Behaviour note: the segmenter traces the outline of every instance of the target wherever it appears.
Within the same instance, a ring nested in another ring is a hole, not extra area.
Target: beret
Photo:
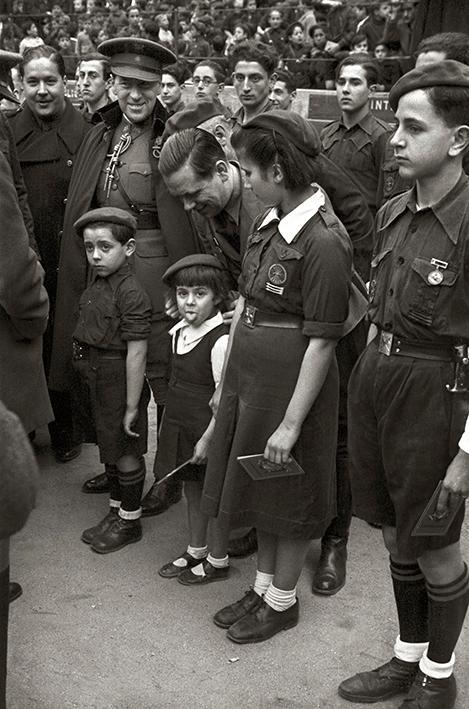
[[[252,128],[260,128],[274,131],[285,138],[302,152],[311,157],[315,157],[321,152],[321,143],[319,134],[313,124],[300,116],[296,112],[278,109],[259,114],[244,124],[239,127],[243,130],[248,130]]]
[[[187,256],[180,259],[169,267],[162,276],[162,280],[168,285],[173,275],[184,268],[195,266],[207,266],[221,270],[225,270],[220,261],[215,256],[208,254],[195,254]]]
[[[22,61],[23,57],[19,54],[3,50],[0,50],[0,99],[5,98],[19,105],[20,101],[10,88],[11,84],[11,79],[10,70]]]
[[[80,233],[87,225],[98,222],[105,222],[127,226],[135,232],[137,229],[137,220],[133,215],[123,209],[111,207],[103,207],[88,211],[75,221],[74,228]]]
[[[143,81],[155,81],[161,77],[162,67],[176,61],[176,55],[165,47],[151,40],[140,38],[123,38],[107,39],[98,46],[98,51],[110,59],[112,73],[125,78],[131,78]]]
[[[165,137],[171,135],[184,129],[197,127],[198,125],[215,116],[224,114],[220,103],[209,99],[205,99],[200,101],[194,101],[189,103],[182,109],[173,114],[167,121],[165,127]]]
[[[432,63],[419,68],[415,68],[407,73],[398,80],[391,89],[389,95],[389,102],[394,112],[397,108],[399,100],[402,96],[415,90],[435,87],[440,86],[469,88],[469,66],[454,60],[444,60],[444,61]]]

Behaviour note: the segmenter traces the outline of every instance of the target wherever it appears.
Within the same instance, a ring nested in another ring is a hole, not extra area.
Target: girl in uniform
[[[207,556],[207,530],[209,518],[199,510],[205,472],[205,464],[214,429],[214,421],[209,403],[220,380],[228,339],[228,327],[224,322],[219,306],[228,296],[228,287],[221,263],[212,255],[199,254],[182,258],[170,267],[163,276],[163,280],[173,291],[181,319],[170,331],[172,338],[172,371],[165,410],[160,431],[157,464],[160,474],[164,475],[189,460],[179,475],[184,481],[184,488],[188,509],[189,544],[186,551],[159,569],[159,575],[165,578],[179,577],[183,571],[199,565]],[[227,577],[229,570],[227,557],[219,570],[220,579]]]
[[[228,630],[228,638],[239,643],[260,642],[299,622],[296,586],[311,539],[321,538],[335,514],[335,453],[337,437],[338,376],[334,350],[347,318],[353,254],[348,235],[330,207],[327,197],[314,182],[320,143],[316,130],[296,113],[276,110],[259,115],[244,125],[231,138],[250,186],[261,201],[273,205],[256,220],[245,254],[239,285],[241,294],[231,326],[227,363],[222,381],[218,411],[202,499],[202,511],[217,517],[221,528],[227,519],[232,527],[255,526],[258,532],[258,563],[254,587],[241,600],[222,609],[214,617],[215,624]],[[238,462],[237,457],[263,453],[265,478],[253,479]],[[298,462],[304,472],[291,477],[280,474],[292,457]]]

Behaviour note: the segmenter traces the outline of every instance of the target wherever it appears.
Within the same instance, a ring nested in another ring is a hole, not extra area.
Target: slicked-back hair
[[[225,73],[218,62],[208,59],[204,60],[198,62],[194,68],[192,74],[194,75],[199,67],[206,66],[212,69],[214,73],[215,79],[218,83],[224,83],[226,78]]]
[[[288,92],[291,93],[296,90],[297,87],[296,82],[296,78],[291,72],[286,69],[277,69],[274,73],[276,80],[284,83]]]
[[[469,89],[461,87],[438,86],[424,89],[437,115],[440,116],[447,126],[452,128],[461,125],[469,125]]]
[[[345,57],[339,64],[336,69],[336,81],[339,79],[342,68],[346,66],[361,66],[364,70],[368,87],[378,83],[378,70],[372,59],[366,54],[357,53]]]
[[[55,64],[59,73],[62,78],[66,75],[64,58],[59,52],[59,51],[52,47],[47,45],[40,45],[40,46],[27,49],[24,54],[22,62],[18,65],[18,70],[21,78],[24,79],[24,70],[27,64],[36,59],[43,58],[47,58]]]
[[[203,177],[213,175],[216,170],[216,163],[220,160],[226,161],[226,156],[220,144],[212,134],[197,128],[189,128],[178,132],[168,138],[162,149],[159,162],[159,169],[164,177],[173,174],[187,163],[192,168],[196,175]]]
[[[79,59],[78,64],[78,69],[83,62],[92,61],[99,61],[102,67],[103,79],[108,80],[111,75],[111,65],[108,57],[96,52],[84,55]]]
[[[417,57],[422,54],[429,52],[440,52],[444,53],[446,59],[454,60],[469,65],[469,35],[465,33],[453,32],[445,32],[433,35],[422,40],[418,46],[415,55]]]
[[[263,175],[275,163],[280,164],[284,177],[284,184],[286,188],[292,190],[306,186],[315,181],[318,174],[318,170],[315,159],[302,152],[282,135],[276,131],[259,128],[247,128],[240,127],[232,133],[231,142],[234,149],[258,166]]]
[[[180,60],[164,67],[161,74],[168,74],[172,76],[176,81],[178,85],[182,85],[190,76],[190,72],[186,63]]]

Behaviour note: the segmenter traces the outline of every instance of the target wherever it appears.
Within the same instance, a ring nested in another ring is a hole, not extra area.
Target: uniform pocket
[[[369,301],[372,302],[374,298],[376,290],[376,285],[377,275],[381,266],[386,263],[387,263],[386,259],[392,252],[392,248],[387,248],[380,252],[374,256],[371,262],[371,270],[369,290]]]
[[[145,204],[151,202],[152,195],[151,182],[152,177],[151,166],[145,163],[133,163],[129,165],[128,174],[128,190],[132,198],[136,200],[138,204]]]
[[[458,277],[458,273],[449,269],[437,269],[435,265],[428,259],[416,257],[412,264],[412,272],[406,299],[409,304],[407,314],[410,319],[423,325],[430,326],[433,322],[438,298],[443,289],[454,286]]]

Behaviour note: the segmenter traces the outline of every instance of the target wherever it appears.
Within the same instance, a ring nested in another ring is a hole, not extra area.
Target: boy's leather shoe
[[[95,537],[91,544],[91,549],[96,552],[102,554],[110,553],[119,550],[129,544],[137,542],[142,538],[142,529],[140,520],[125,520],[118,515],[111,523],[103,533]]]
[[[91,544],[96,537],[106,531],[116,519],[118,515],[118,508],[111,508],[105,517],[96,525],[92,527],[85,530],[84,531],[81,536],[81,540],[87,544]]]
[[[204,559],[197,559],[192,556],[186,551],[174,560],[162,566],[158,571],[159,575],[164,578],[174,578],[179,576],[183,572],[188,569],[190,569],[201,563]],[[179,559],[184,559],[187,563],[183,566],[179,566],[173,563]]]
[[[229,541],[227,553],[229,557],[235,557],[240,558],[248,556],[256,552],[258,547],[257,540],[257,533],[255,528],[251,528],[244,536],[233,539]]]
[[[457,693],[456,681],[453,675],[447,678],[441,679],[435,679],[426,675],[419,670],[411,687],[408,695],[398,709],[452,709],[455,704]]]
[[[418,663],[405,662],[393,657],[390,661],[379,667],[370,671],[359,673],[345,680],[339,685],[338,692],[341,697],[349,701],[359,703],[372,703],[385,700],[401,693],[407,692],[415,679],[418,669]]]
[[[54,448],[54,454],[56,461],[62,463],[66,463],[70,462],[79,456],[81,452],[81,446],[79,445],[66,450],[61,448]]]
[[[109,481],[106,471],[85,481],[81,487],[82,492],[90,494],[109,493],[110,489]]]
[[[230,628],[235,623],[249,613],[256,610],[261,605],[262,597],[257,594],[254,589],[250,589],[240,600],[223,608],[214,615],[213,621],[218,627],[226,629]]]
[[[231,626],[227,632],[227,637],[234,642],[241,644],[255,643],[264,641],[272,637],[280,631],[289,629],[297,625],[299,614],[299,603],[297,599],[294,605],[285,611],[276,611],[269,606],[262,598],[261,602],[257,609],[247,614]]]
[[[320,558],[313,578],[312,589],[313,593],[324,595],[332,595],[336,593],[345,585],[346,577],[347,540],[341,537],[332,536],[323,538]]]
[[[160,514],[167,510],[171,505],[179,502],[182,497],[182,481],[176,480],[169,480],[159,485],[154,483],[142,500],[141,504],[143,517],[152,516]]]
[[[228,578],[230,571],[230,566],[219,568],[214,567],[208,560],[204,559],[205,560],[199,560],[199,564],[203,564],[204,574],[202,575],[194,574],[192,569],[186,569],[177,578],[178,582],[188,586],[201,585],[217,581],[222,581]]]
[[[23,591],[23,590],[20,584],[16,582],[9,582],[9,603],[11,603],[17,599],[22,595]]]

